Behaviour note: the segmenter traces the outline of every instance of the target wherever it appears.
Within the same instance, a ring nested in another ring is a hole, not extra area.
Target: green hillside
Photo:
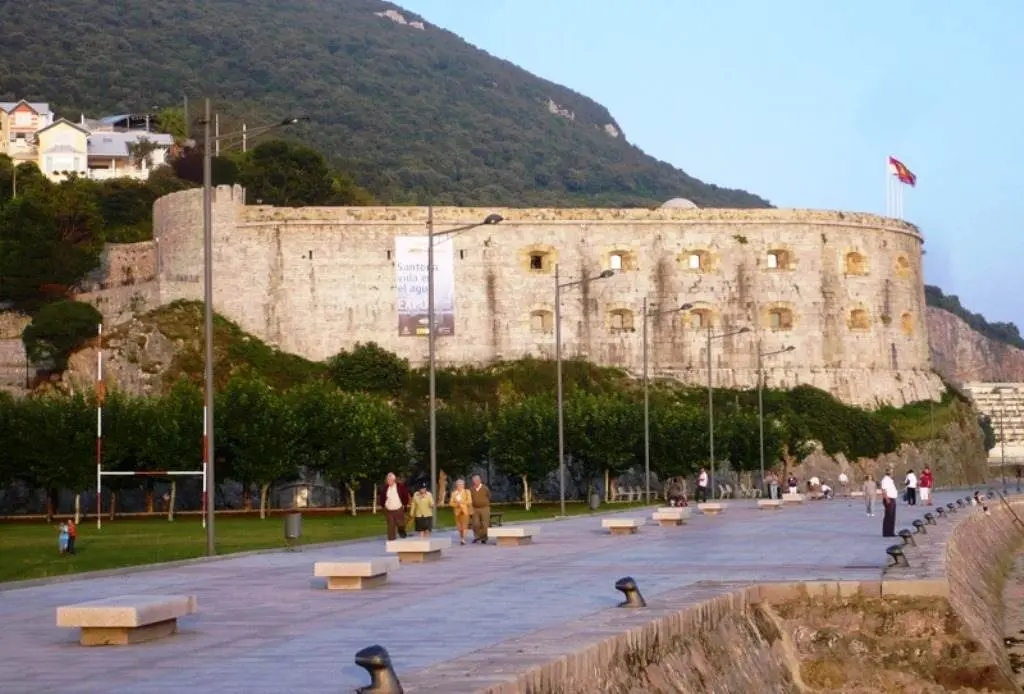
[[[608,131],[622,130],[605,107],[567,88],[548,82],[472,46],[414,14],[379,0],[150,0],[144,3],[119,0],[32,0],[31,9],[4,13],[0,59],[0,99],[47,100],[60,115],[126,113],[179,105],[187,93],[194,119],[203,96],[214,98],[225,128],[236,127],[242,117],[250,125],[297,114],[309,115],[311,122],[287,133],[323,151],[334,166],[349,171],[378,198],[388,202],[526,205],[653,206],[673,197],[687,197],[702,206],[763,207],[769,203],[749,193],[708,185],[646,154]],[[388,10],[399,10],[408,22],[425,21],[424,30],[374,14]],[[573,118],[550,112],[561,108]]]

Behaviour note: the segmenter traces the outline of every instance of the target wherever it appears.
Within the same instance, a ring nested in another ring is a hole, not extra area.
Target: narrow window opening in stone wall
[[[391,260],[392,252],[391,250],[387,250],[386,252],[388,261],[389,260]]]
[[[632,312],[626,309],[616,309],[611,312],[610,319],[610,329],[614,332],[630,332],[634,330],[633,321],[633,316]]]
[[[895,343],[891,343],[891,368],[894,370],[898,370],[898,358],[897,347]]]
[[[610,269],[618,271],[623,269],[623,260],[622,255],[617,253],[611,255],[609,261],[609,265]]]
[[[787,251],[783,250],[770,250],[767,256],[767,265],[768,269],[779,269],[784,270],[789,268],[789,255]]]
[[[690,269],[697,270],[702,269],[703,266],[701,254],[697,253],[692,253],[689,255],[688,264]]]
[[[867,274],[867,261],[864,255],[857,252],[849,252],[845,258],[845,271],[847,275],[852,275],[861,276]]]
[[[535,333],[548,333],[553,332],[554,322],[552,311],[540,310],[536,310],[531,313],[531,331]]]
[[[465,257],[465,250],[460,249],[459,254],[460,259],[464,259]]]
[[[703,309],[696,309],[691,311],[689,315],[690,327],[694,329],[705,329],[711,326],[711,316],[710,311]]]
[[[852,330],[868,330],[870,326],[869,317],[867,311],[860,309],[855,309],[850,312],[849,321],[849,328]]]
[[[312,260],[313,258],[313,252],[311,248],[309,251],[309,259]]]
[[[775,308],[770,310],[768,316],[770,329],[775,330],[790,330],[793,326],[793,314],[789,309],[783,308]]]
[[[914,334],[914,323],[913,314],[906,312],[901,315],[901,329],[904,334],[909,336]]]
[[[912,273],[909,259],[904,256],[899,256],[896,261],[896,273],[901,278],[906,278],[910,277]]]
[[[534,253],[530,255],[530,270],[543,270],[544,262],[544,258],[543,254],[538,253]]]
[[[778,258],[777,254],[773,252],[769,252],[767,259],[767,267],[770,269],[776,269],[779,267]]]

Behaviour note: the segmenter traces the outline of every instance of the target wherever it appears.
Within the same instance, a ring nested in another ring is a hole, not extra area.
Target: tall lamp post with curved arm
[[[559,265],[555,264],[555,332],[558,432],[559,491],[560,495],[560,516],[564,518],[566,514],[565,503],[565,466],[564,443],[564,398],[562,372],[561,339],[561,310],[560,303],[562,290],[576,286],[583,285],[592,281],[608,278],[614,276],[614,270],[608,269],[603,271],[598,275],[564,283],[560,282]]]
[[[710,476],[709,480],[712,488],[712,499],[714,499],[715,471],[714,428],[713,381],[712,340],[724,338],[735,335],[747,333],[751,330],[745,327],[723,333],[713,334],[710,322],[707,328],[707,374],[708,396],[709,438]]]
[[[643,302],[643,375],[644,397],[644,447],[645,469],[645,501],[650,504],[651,493],[650,476],[650,428],[649,407],[648,344],[648,326],[649,318],[685,311],[694,307],[689,303],[685,303],[678,307],[664,310],[649,310],[648,299],[645,295]]]
[[[203,122],[204,129],[203,162],[203,232],[204,248],[203,252],[204,272],[204,423],[203,436],[204,440],[203,455],[206,472],[206,519],[207,553],[210,557],[216,554],[214,525],[215,509],[214,405],[213,319],[213,255],[212,232],[212,164],[211,145],[216,145],[224,140],[241,136],[242,132],[211,136],[211,101],[206,98]],[[260,134],[298,123],[304,118],[291,118],[256,128],[254,134]],[[248,135],[254,135],[253,131],[248,131]]]
[[[765,458],[763,393],[764,383],[763,358],[775,355],[794,351],[795,347],[791,345],[778,350],[767,352],[762,351],[760,339],[758,342],[758,361],[757,365],[758,371],[757,377],[758,395],[759,425],[760,478],[762,487],[765,479]]]
[[[435,501],[433,509],[433,524],[436,528],[437,514],[437,499],[436,412],[436,331],[434,288],[435,269],[434,256],[435,237],[450,237],[482,226],[499,224],[504,218],[499,214],[490,214],[480,222],[441,231],[435,231],[433,209],[431,205],[428,209],[427,229],[428,235],[427,263],[428,267],[428,354],[429,388],[429,453],[431,482],[430,487],[432,497]]]

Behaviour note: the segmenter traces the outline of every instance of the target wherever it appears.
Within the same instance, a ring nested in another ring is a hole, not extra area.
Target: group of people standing
[[[877,486],[872,475],[865,476],[863,487],[866,515],[874,516],[874,499],[880,487],[882,493],[883,511],[882,533],[883,537],[895,537],[895,512],[900,493],[893,476],[894,470],[890,467]],[[913,470],[909,470],[904,481],[905,488],[904,499],[908,505],[916,505],[919,493],[923,505],[932,505],[932,491],[934,480],[930,467],[926,466],[919,479]]]
[[[433,519],[436,501],[424,482],[414,495],[410,495],[405,484],[399,481],[394,473],[388,473],[385,484],[379,493],[378,502],[385,510],[388,541],[407,537],[408,515],[412,516],[414,530],[422,537],[429,537],[433,529]],[[456,480],[449,502],[453,512],[461,544],[465,546],[467,531],[472,527],[473,535],[472,543],[487,544],[487,531],[490,524],[491,491],[483,484],[479,475],[471,477],[471,485],[468,489],[463,479]]]

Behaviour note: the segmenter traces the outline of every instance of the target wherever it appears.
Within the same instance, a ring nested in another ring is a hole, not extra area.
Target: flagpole
[[[891,165],[888,159],[885,160],[885,175],[886,197],[886,217],[893,217],[893,181],[891,169]]]

